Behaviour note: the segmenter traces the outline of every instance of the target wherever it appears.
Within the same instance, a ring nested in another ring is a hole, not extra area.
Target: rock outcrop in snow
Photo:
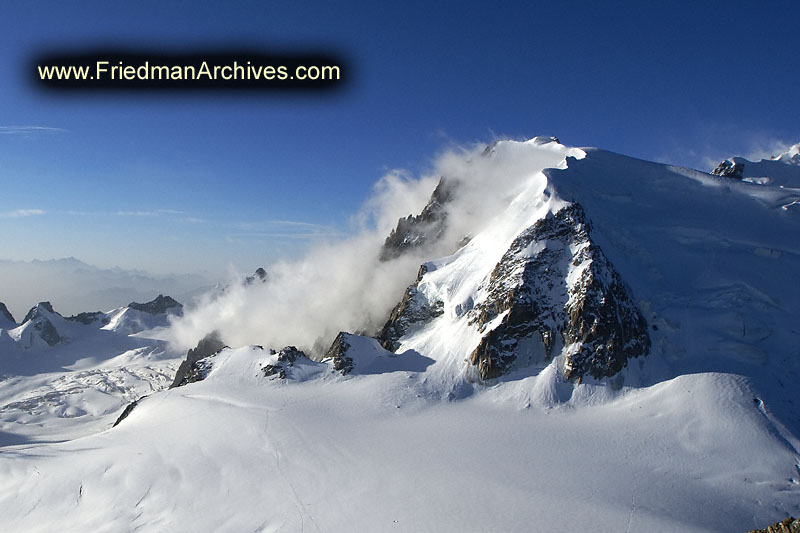
[[[84,312],[65,318],[68,320],[80,323],[86,325],[90,325],[95,323],[99,323],[105,325],[109,323],[109,318],[106,313],[99,311],[93,312]]]
[[[254,274],[246,277],[245,282],[246,285],[251,285],[257,282],[265,283],[269,280],[268,275],[265,269],[260,267],[255,270]]]
[[[470,362],[477,366],[482,379],[498,377],[507,371],[522,352],[521,345],[532,340],[542,343],[546,360],[552,358],[554,346],[563,345],[566,357],[564,374],[567,379],[580,379],[585,373],[597,378],[613,376],[623,368],[629,358],[647,354],[651,345],[646,324],[619,275],[600,249],[590,238],[590,225],[581,206],[573,203],[542,219],[519,235],[492,272],[488,286],[488,298],[470,311],[473,323],[485,334],[470,356]],[[501,322],[493,328],[486,327],[502,314]]]
[[[265,377],[276,375],[281,379],[286,379],[288,368],[293,367],[295,362],[300,358],[307,358],[305,353],[294,346],[287,346],[276,352],[270,349],[271,355],[276,355],[276,361],[266,364],[262,367],[262,371]]]
[[[451,199],[453,194],[453,185],[442,177],[432,194],[430,200],[419,215],[410,215],[399,220],[396,228],[391,231],[380,252],[380,260],[386,261],[402,255],[407,250],[421,247],[429,243],[436,242],[442,235],[445,229],[447,213],[445,206]]]
[[[330,347],[320,360],[325,360],[330,359],[332,363],[333,369],[345,375],[354,369],[353,358],[348,353],[351,347],[351,343],[347,341],[351,334],[344,332],[340,332],[336,337]]]
[[[724,160],[711,172],[714,175],[736,179],[742,179],[743,175],[744,167],[745,166],[743,162],[737,162],[729,160]]]
[[[468,316],[469,324],[478,330],[481,336],[468,357],[482,379],[497,378],[509,371],[518,359],[523,358],[525,365],[544,363],[562,351],[565,355],[564,378],[578,380],[586,374],[599,378],[612,376],[624,368],[629,358],[647,355],[651,344],[646,324],[618,273],[590,236],[590,224],[580,204],[571,203],[546,216],[518,234],[491,272],[486,272],[485,298],[477,303],[471,299],[455,308],[455,316]],[[445,314],[444,301],[430,298],[419,286],[433,265],[422,264],[416,282],[407,288],[404,295],[377,336],[384,348],[393,351],[398,349],[402,337]],[[346,368],[346,361],[340,357],[342,366]]]
[[[176,373],[175,378],[170,388],[173,388],[203,380],[211,364],[206,359],[218,353],[227,346],[221,340],[216,332],[212,332],[199,341],[198,345],[194,349],[190,349],[187,353],[186,359],[181,363]]]
[[[443,314],[443,302],[437,301],[430,302],[426,296],[418,290],[417,285],[428,270],[428,266],[423,263],[418,272],[416,282],[407,288],[402,299],[393,309],[388,320],[377,337],[381,344],[386,350],[393,351],[397,349],[399,345],[398,340],[409,331],[413,326],[423,324]]]
[[[732,157],[723,161],[712,171],[713,175],[732,178],[759,185],[775,185],[787,188],[800,188],[800,142],[782,153],[759,161],[751,161],[742,157]]]
[[[117,426],[132,413],[134,409],[138,406],[140,401],[147,397],[146,395],[128,404],[118,418],[117,418],[112,427],[116,427]]]

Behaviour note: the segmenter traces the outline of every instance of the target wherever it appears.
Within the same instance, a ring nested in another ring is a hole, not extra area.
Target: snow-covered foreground
[[[1,522],[5,531],[490,531],[739,531],[769,523],[786,511],[800,513],[800,492],[797,441],[781,434],[742,377],[723,374],[688,374],[645,389],[625,389],[606,402],[594,404],[581,400],[546,406],[529,404],[538,377],[505,382],[460,401],[445,402],[426,398],[417,372],[400,371],[342,377],[323,367],[318,376],[302,382],[263,377],[259,367],[267,357],[259,348],[222,351],[208,379],[146,398],[119,427],[64,443],[6,446],[0,458],[3,486],[0,495]]]

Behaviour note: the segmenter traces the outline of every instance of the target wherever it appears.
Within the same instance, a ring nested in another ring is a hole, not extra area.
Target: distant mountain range
[[[63,312],[70,314],[99,309],[107,310],[120,306],[123,302],[148,300],[155,294],[169,294],[185,302],[206,291],[217,282],[198,275],[184,275],[154,276],[145,272],[117,268],[105,269],[90,265],[73,257],[60,259],[24,261],[0,260],[0,298],[14,314],[21,314],[35,301],[50,301]]]

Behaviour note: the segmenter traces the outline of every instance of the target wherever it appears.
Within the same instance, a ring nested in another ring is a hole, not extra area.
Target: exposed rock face
[[[77,322],[85,325],[89,325],[100,320],[103,325],[108,324],[109,320],[105,313],[100,311],[94,312],[84,312],[65,318],[68,320]]]
[[[112,427],[115,427],[120,424],[123,420],[129,416],[133,409],[137,407],[140,401],[147,397],[147,394],[128,404],[121,414],[114,423]]]
[[[0,317],[4,318],[8,321],[14,324],[16,324],[16,322],[13,316],[7,308],[5,304],[2,302],[0,302]]]
[[[647,354],[651,345],[647,326],[620,277],[602,251],[590,238],[590,225],[580,204],[571,203],[536,223],[519,234],[497,264],[475,298],[454,308],[456,317],[463,316],[484,335],[468,358],[483,379],[495,378],[507,373],[515,362],[522,364],[542,363],[561,353],[565,355],[564,374],[566,379],[579,379],[586,374],[599,378],[613,376],[625,366],[629,358]],[[430,266],[421,266],[416,283],[408,288],[377,337],[385,349],[393,351],[398,348],[400,339],[414,328],[436,319],[444,313],[443,302],[431,300],[418,288]]]
[[[350,348],[350,344],[346,341],[347,332],[340,332],[322,358],[323,360],[331,357],[334,370],[338,371],[345,375],[353,369],[354,365],[352,357],[348,356],[347,352]]]
[[[23,324],[30,322],[38,336],[44,340],[49,346],[53,346],[58,343],[64,340],[59,333],[48,317],[47,313],[57,315],[50,302],[41,302],[29,310],[26,315]]]
[[[153,315],[164,314],[168,312],[175,314],[182,314],[182,305],[171,297],[162,295],[158,295],[154,300],[144,303],[131,302],[128,306],[129,308],[148,313]]]
[[[245,280],[245,284],[249,285],[253,284],[257,282],[264,283],[268,281],[268,274],[264,268],[258,267],[252,276],[247,276]]]
[[[219,338],[218,332],[212,332],[201,340],[195,348],[188,351],[186,359],[182,362],[178,369],[174,380],[170,388],[172,388],[203,380],[206,376],[211,367],[211,362],[206,360],[227,347]]]
[[[261,368],[265,377],[268,377],[277,374],[281,380],[286,378],[286,367],[292,367],[297,359],[303,357],[307,357],[305,353],[294,346],[288,346],[281,349],[278,353],[277,362],[273,364],[268,364]],[[272,351],[273,355],[276,352]]]
[[[49,346],[53,346],[63,340],[59,333],[50,321],[46,319],[43,319],[35,323],[34,328],[39,334],[39,335]]]
[[[401,255],[407,250],[420,247],[428,243],[433,243],[441,237],[445,229],[446,219],[447,214],[444,205],[452,199],[453,188],[449,182],[442,176],[428,203],[419,215],[415,216],[411,215],[398,221],[398,225],[387,238],[380,252],[380,261],[388,261]]]
[[[800,519],[795,519],[792,517],[788,517],[788,518],[780,522],[771,525],[763,529],[750,530],[748,533],[800,533]]]
[[[713,175],[727,177],[741,180],[743,176],[744,163],[740,162],[736,162],[729,160],[725,160],[720,163],[712,172]]]
[[[537,341],[543,346],[545,359],[552,357],[558,333],[566,349],[565,378],[576,379],[588,374],[596,378],[613,376],[625,366],[628,358],[649,353],[650,341],[645,322],[616,271],[600,249],[589,237],[590,225],[581,206],[574,203],[539,221],[518,236],[492,272],[487,289],[488,297],[471,310],[472,320],[482,331],[497,318],[503,315],[498,324],[488,331],[470,357],[483,379],[498,377],[507,371],[520,354],[522,344]]]
[[[395,351],[399,346],[398,340],[410,330],[415,324],[423,324],[444,313],[443,302],[439,301],[430,302],[425,295],[416,289],[422,278],[428,271],[428,267],[423,264],[419,270],[416,282],[407,288],[402,300],[396,305],[391,314],[389,319],[379,333],[377,337],[381,344],[386,350]]]

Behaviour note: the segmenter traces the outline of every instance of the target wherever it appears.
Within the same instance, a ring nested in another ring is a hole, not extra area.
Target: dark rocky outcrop
[[[245,277],[245,285],[251,285],[257,282],[264,283],[268,281],[268,274],[264,268],[258,267],[253,275]]]
[[[350,348],[350,344],[346,341],[347,332],[340,332],[335,339],[330,347],[323,356],[322,360],[331,358],[334,370],[341,372],[342,375],[345,375],[351,371],[354,366],[352,357],[348,356],[347,352]]]
[[[744,164],[745,163],[726,160],[720,163],[711,173],[714,175],[741,180],[743,176]]]
[[[391,312],[389,319],[378,334],[377,338],[386,350],[394,351],[399,347],[398,340],[414,326],[423,324],[444,313],[443,302],[439,301],[431,302],[417,289],[419,283],[430,268],[427,264],[423,264],[419,270],[416,282],[407,288],[402,299]]]
[[[146,395],[128,404],[121,414],[114,423],[112,427],[115,427],[121,423],[124,419],[128,417],[135,407],[137,407],[140,401],[147,397]]]
[[[65,318],[68,320],[80,323],[85,325],[89,325],[95,322],[100,321],[104,325],[109,323],[109,319],[104,313],[100,311],[94,312],[84,312]]]
[[[28,311],[22,324],[31,323],[34,330],[40,338],[46,342],[49,346],[53,346],[64,340],[48,317],[46,313],[59,316],[54,310],[50,302],[45,301],[39,303]]]
[[[45,302],[40,302],[29,310],[22,322],[23,324],[38,317],[43,316],[42,309],[52,314],[56,314],[51,303],[48,301],[43,301]]]
[[[609,377],[614,375],[626,366],[628,359],[649,354],[651,343],[646,322],[633,301],[620,277],[596,245],[592,244],[583,253],[599,256],[584,271],[578,283],[570,289],[571,298],[565,310],[569,316],[563,334],[565,344],[575,346],[567,353],[565,379],[580,378],[587,373],[596,378]]]
[[[411,215],[398,221],[397,227],[390,233],[380,251],[380,261],[387,261],[400,256],[408,250],[421,247],[426,244],[436,242],[442,235],[445,229],[447,212],[444,206],[452,199],[454,186],[442,176],[429,201],[420,214],[415,216]]]
[[[7,308],[5,304],[2,302],[0,302],[0,317],[4,318],[8,321],[14,324],[16,324],[16,322],[13,316]]]
[[[268,364],[261,368],[265,377],[276,375],[281,379],[285,379],[287,367],[292,367],[297,359],[307,357],[305,353],[294,346],[286,346],[277,352],[278,356],[276,362],[272,364]],[[276,352],[272,351],[273,356]]]
[[[57,330],[50,321],[46,319],[42,319],[34,324],[34,329],[38,332],[40,337],[50,346],[57,344],[63,340]]]
[[[218,332],[212,332],[201,339],[196,347],[188,351],[186,359],[181,363],[178,369],[174,380],[170,388],[173,388],[195,382],[204,379],[211,367],[211,363],[204,359],[214,356],[227,346],[220,340]]]
[[[517,236],[491,273],[484,289],[485,296],[477,303],[470,300],[455,307],[455,316],[465,316],[484,335],[468,358],[483,379],[496,378],[508,372],[514,364],[544,363],[559,353],[565,354],[564,377],[578,381],[587,374],[596,378],[613,376],[625,367],[629,358],[647,354],[651,346],[646,323],[617,272],[601,250],[590,238],[591,226],[580,204],[572,203],[538,221]],[[377,337],[384,349],[395,351],[400,339],[415,327],[419,327],[443,314],[443,302],[429,300],[418,287],[432,264],[425,264],[420,269],[416,282],[408,288]]]
[[[504,315],[498,324],[488,331],[470,356],[470,362],[477,366],[482,379],[494,378],[506,373],[519,356],[536,357],[530,349],[531,343],[542,345],[544,361],[552,357],[558,333],[566,349],[565,379],[580,379],[585,373],[597,378],[613,376],[625,366],[628,359],[649,353],[650,341],[645,322],[616,271],[600,249],[589,237],[590,225],[580,205],[573,203],[539,221],[518,236],[492,272],[487,288],[488,298],[470,310],[471,321],[482,331],[498,316]],[[580,276],[570,276],[571,269],[580,269]],[[537,252],[528,252],[533,245],[539,248]]]
[[[800,533],[800,519],[796,519],[792,517],[789,517],[784,520],[771,525],[766,528],[750,530],[748,533]]]
[[[169,312],[173,314],[181,314],[183,306],[171,297],[162,295],[158,295],[156,298],[149,302],[143,303],[132,302],[127,306],[132,309],[133,309],[154,315],[165,314]]]

